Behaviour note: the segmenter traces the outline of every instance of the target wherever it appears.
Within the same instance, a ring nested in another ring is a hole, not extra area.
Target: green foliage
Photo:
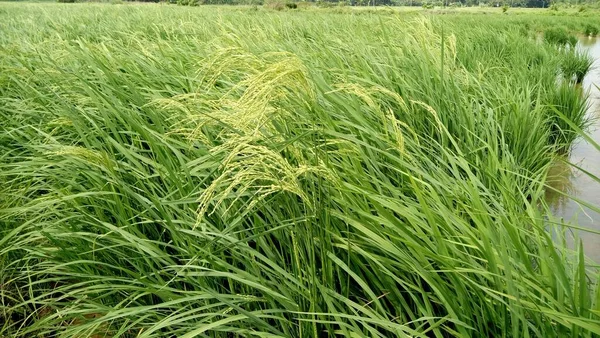
[[[200,4],[199,0],[177,0],[177,4],[179,5],[186,6],[197,6]]]
[[[297,9],[298,7],[296,3],[292,2],[287,2],[285,5],[286,8],[291,9]]]
[[[544,40],[549,43],[554,45],[561,46],[569,46],[573,47],[577,44],[577,39],[574,35],[569,33],[565,28],[561,27],[548,28],[544,33]]]
[[[584,34],[587,36],[594,36],[598,35],[599,31],[599,30],[598,26],[591,24],[586,24],[584,30]]]
[[[264,7],[271,10],[280,11],[286,9],[286,2],[285,2],[281,0],[268,0],[264,2]]]
[[[330,1],[324,0],[316,0],[315,2],[316,6],[320,7],[321,8],[331,8],[335,6],[337,4],[335,3]]]
[[[573,123],[583,128],[587,122],[586,114],[588,107],[586,98],[582,96],[581,91],[565,82],[561,84],[556,88],[548,91],[546,99],[547,104],[546,111],[552,131],[551,136],[551,141],[558,145],[562,152],[568,152],[572,143],[578,136],[578,132],[569,125]]]
[[[562,56],[561,65],[561,69],[562,73],[567,81],[573,81],[577,83],[581,83],[586,74],[590,71],[593,61],[587,54],[582,54],[577,52],[573,50],[569,50],[564,52]]]
[[[0,336],[15,337],[500,337],[592,337],[599,332],[597,269],[587,267],[581,246],[576,255],[562,244],[567,231],[553,238],[543,205],[544,176],[556,151],[565,148],[585,124],[585,97],[569,82],[555,83],[566,50],[532,40],[520,31],[513,16],[422,16],[369,12],[365,15],[336,15],[329,11],[258,11],[205,7],[193,11],[177,6],[64,6],[37,4],[0,4],[0,112]],[[573,18],[545,18],[545,25]]]
[[[505,13],[507,12],[510,7],[506,4],[505,3],[502,7],[502,12]]]

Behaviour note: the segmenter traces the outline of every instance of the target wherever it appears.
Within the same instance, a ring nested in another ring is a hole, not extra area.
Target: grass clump
[[[581,83],[587,73],[591,70],[593,62],[589,55],[572,50],[568,50],[562,54],[561,66],[561,70],[564,76],[567,81],[573,81],[576,83]]]
[[[549,43],[558,46],[569,46],[574,47],[577,42],[577,38],[573,35],[568,32],[565,28],[561,27],[552,28],[548,29],[544,32],[544,40]]]
[[[287,7],[287,3],[283,1],[275,0],[271,0],[269,1],[265,1],[264,5],[263,6],[268,9],[277,11],[281,11],[284,10],[290,7]]]
[[[177,0],[177,5],[188,6],[193,6],[191,7],[199,6],[200,2],[197,0]]]
[[[557,88],[549,90],[545,102],[547,102],[546,114],[549,118],[549,122],[552,130],[551,137],[551,141],[558,146],[560,152],[566,153],[570,148],[574,140],[578,137],[579,133],[569,126],[571,123],[576,124],[582,128],[586,127],[587,121],[587,116],[588,104],[585,96],[583,96],[579,88],[575,88],[568,83],[561,83]]]
[[[590,24],[587,24],[584,29],[584,34],[587,36],[594,36],[598,35],[599,31],[598,26]]]
[[[551,236],[542,210],[543,180],[557,148],[566,144],[585,123],[581,108],[584,98],[570,85],[555,86],[561,58],[554,47],[536,43],[504,21],[375,14],[341,16],[328,12],[252,12],[202,6],[193,12],[178,6],[79,6],[2,4],[0,79],[0,336],[21,337],[195,337],[257,336],[266,337],[404,337],[593,336],[598,330],[598,286],[580,248],[577,261],[565,259],[572,253]]]

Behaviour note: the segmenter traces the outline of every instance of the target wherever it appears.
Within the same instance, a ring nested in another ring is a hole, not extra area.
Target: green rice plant
[[[576,83],[581,83],[586,75],[588,74],[592,67],[593,61],[587,54],[569,50],[570,51],[565,51],[562,55],[561,67],[561,71],[563,75],[567,81],[573,81]]]
[[[314,4],[310,2],[306,1],[300,1],[296,3],[298,7],[298,8],[302,9],[306,9],[314,6]]]
[[[588,120],[587,114],[588,108],[587,96],[582,93],[580,88],[574,87],[569,84],[563,82],[554,89],[550,90],[543,101],[547,104],[546,111],[552,131],[551,136],[551,142],[559,147],[560,151],[564,152],[568,152],[570,146],[579,134],[575,129],[571,128],[572,124],[579,126],[583,130],[587,124]]]
[[[561,27],[551,28],[545,31],[544,32],[544,40],[549,43],[561,47],[565,46],[569,46],[574,47],[577,42],[577,38],[573,35],[568,32],[565,28]]]
[[[264,7],[272,10],[281,11],[287,8],[285,1],[273,0],[269,0],[271,1],[265,1],[264,6]]]
[[[230,337],[435,337],[560,336],[593,337],[599,333],[597,270],[588,266],[581,247],[576,256],[550,233],[541,208],[545,179],[552,157],[585,127],[585,97],[569,84],[555,85],[562,58],[555,48],[526,38],[508,17],[434,17],[388,14],[337,15],[331,12],[254,11],[212,7],[149,6],[1,4],[0,21],[0,243],[0,337]]]
[[[598,27],[596,26],[597,25],[587,24],[584,29],[584,34],[587,36],[594,36],[598,35],[599,31]]]

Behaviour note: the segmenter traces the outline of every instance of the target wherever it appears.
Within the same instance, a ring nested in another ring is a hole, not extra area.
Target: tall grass
[[[573,81],[578,84],[582,83],[584,76],[590,71],[592,67],[593,61],[587,54],[579,52],[574,50],[564,52],[563,59],[561,64],[561,68],[563,75],[567,81]]]
[[[568,32],[568,30],[563,27],[558,27],[554,28],[551,28],[545,31],[543,35],[546,42],[559,46],[564,46],[574,48],[577,42],[577,38],[573,35]]]
[[[536,336],[594,336],[600,333],[597,278],[582,256],[575,262],[566,259],[570,252],[551,237],[538,204],[543,197],[543,184],[552,156],[583,123],[577,104],[584,101],[574,86],[555,87],[561,59],[552,47],[534,42],[512,26],[489,33],[495,23],[483,18],[476,24],[418,16],[247,11],[213,8],[177,8],[164,6],[4,5],[0,17],[0,116],[0,334],[15,337],[225,337],[234,336],[289,337],[343,336],[356,337]]]

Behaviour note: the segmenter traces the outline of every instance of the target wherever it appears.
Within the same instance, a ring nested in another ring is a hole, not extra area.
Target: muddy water
[[[568,165],[559,163],[551,169],[549,182],[552,186],[571,195],[594,205],[600,205],[600,183],[594,181],[591,177]],[[585,37],[580,39],[578,46],[579,50],[586,52],[595,60],[593,68],[585,78],[582,85],[584,90],[588,90],[590,95],[589,100],[590,105],[588,113],[593,122],[588,132],[592,139],[600,144],[600,89],[596,86],[600,86],[600,38],[589,38]],[[565,222],[600,231],[600,214],[580,205],[572,199],[550,192],[547,196],[547,201],[550,205],[554,215],[562,218]],[[575,164],[597,176],[600,177],[600,151],[596,150],[594,146],[584,140],[577,140],[569,156],[568,161]],[[576,236],[582,239],[587,256],[595,262],[600,264],[600,235],[578,231]]]

